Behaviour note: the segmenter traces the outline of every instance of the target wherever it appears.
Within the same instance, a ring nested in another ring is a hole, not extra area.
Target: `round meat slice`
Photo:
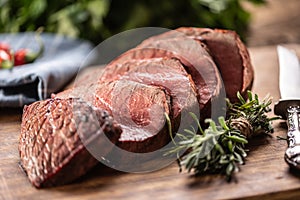
[[[170,39],[176,37],[182,37],[182,34],[184,34],[190,38],[205,43],[214,61],[217,65],[220,71],[225,87],[227,97],[233,102],[239,101],[236,96],[238,90],[244,97],[247,97],[247,90],[251,90],[254,77],[254,73],[249,54],[247,48],[238,35],[235,31],[226,30],[218,29],[200,28],[190,27],[183,27],[155,36],[151,37],[142,43],[150,44],[155,41],[159,40],[163,40]]]
[[[222,83],[220,75],[216,66],[211,57],[205,49],[205,45],[198,41],[195,41],[186,37],[178,37],[180,38],[175,38],[163,40],[156,40],[149,44],[147,43],[145,44],[143,43],[136,48],[128,51],[123,54],[113,61],[106,66],[105,71],[108,70],[111,75],[115,69],[115,65],[122,65],[125,61],[142,59],[159,58],[175,58],[179,60],[184,66],[187,73],[191,75],[192,79],[196,85],[197,93],[200,98],[200,106],[201,112],[200,117],[202,120],[208,117],[210,117],[211,99],[218,95],[222,88]],[[100,82],[106,80],[105,76],[100,78]]]
[[[151,59],[146,59],[125,61],[124,63],[114,65],[114,70],[105,70],[103,74],[103,80],[110,81],[117,79],[122,80],[129,80],[149,85],[159,86],[164,88],[171,98],[172,109],[171,110],[171,119],[174,119],[180,116],[180,114],[183,109],[188,112],[199,112],[199,105],[198,103],[196,87],[191,77],[185,70],[183,66],[180,61],[176,59],[164,58],[153,58]]]
[[[102,82],[97,89],[93,103],[96,107],[107,110],[113,117],[115,121],[119,124],[122,129],[122,132],[117,145],[121,148],[128,151],[140,153],[151,152],[159,149],[168,143],[170,139],[166,122],[165,114],[170,115],[170,99],[163,88],[154,86],[147,85],[128,80],[117,80],[112,82]]]
[[[60,185],[68,183],[83,175],[98,163],[98,160],[93,157],[86,148],[91,148],[95,145],[102,150],[101,154],[105,155],[110,152],[113,147],[112,143],[117,143],[120,136],[121,131],[120,127],[116,124],[106,111],[94,108],[78,99],[58,99],[56,98],[43,101],[36,102],[24,108],[24,112],[22,117],[21,132],[19,143],[19,150],[21,161],[21,165],[28,177],[31,183],[38,188],[43,187]],[[110,142],[105,142],[106,136]]]

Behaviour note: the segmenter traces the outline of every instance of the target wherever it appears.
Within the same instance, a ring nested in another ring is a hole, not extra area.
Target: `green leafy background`
[[[246,1],[257,5],[266,3],[266,0],[158,0],[66,0],[0,0],[0,32],[15,32],[34,31],[43,26],[45,31],[63,34],[70,36],[89,40],[96,44],[117,33],[130,29],[140,27],[151,26],[169,28],[173,29],[182,26],[190,26],[231,29],[237,31],[244,40],[247,32],[251,14],[241,6]]]

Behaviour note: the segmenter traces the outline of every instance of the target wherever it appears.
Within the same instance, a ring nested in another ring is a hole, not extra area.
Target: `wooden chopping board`
[[[0,111],[0,199],[67,199],[72,200],[81,199],[189,199],[292,199],[300,197],[300,172],[296,172],[290,171],[283,159],[284,152],[287,146],[286,142],[281,140],[277,140],[276,136],[285,136],[286,130],[283,121],[278,121],[273,124],[275,131],[271,136],[255,138],[251,140],[248,146],[249,152],[245,165],[241,166],[240,172],[236,174],[236,180],[229,183],[221,176],[213,175],[207,175],[195,178],[186,173],[179,173],[176,162],[161,170],[149,173],[141,174],[132,174],[119,172],[100,165],[95,168],[88,174],[74,183],[64,186],[45,189],[37,189],[32,186],[18,164],[19,160],[19,156],[17,147],[20,129],[21,115],[22,111],[18,109],[1,109]],[[275,46],[265,46],[263,47],[250,48],[251,57],[255,70],[255,78],[253,90],[261,99],[269,93],[273,98],[273,103],[279,99],[278,80],[278,60]],[[294,44],[284,45],[286,46],[295,49],[300,56],[300,45]]]

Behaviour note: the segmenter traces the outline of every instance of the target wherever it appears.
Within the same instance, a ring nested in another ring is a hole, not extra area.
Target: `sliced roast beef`
[[[178,59],[160,58],[155,58],[153,59],[146,59],[125,61],[124,63],[114,65],[115,68],[112,70],[108,70],[103,73],[102,80],[110,81],[118,79],[123,80],[129,80],[141,83],[148,85],[152,85],[156,86],[163,87],[166,91],[172,98],[172,109],[171,118],[177,118],[180,114],[183,109],[196,112],[198,107],[198,111],[199,109],[197,97],[196,87],[193,81],[190,76],[185,70],[183,66]]]
[[[251,89],[253,81],[254,75],[253,68],[251,64],[250,57],[247,49],[243,42],[241,41],[239,36],[234,31],[226,30],[199,28],[179,28],[177,30],[182,32],[193,38],[201,41],[205,43],[209,49],[213,58],[220,70],[224,83],[226,91],[228,98],[233,101],[237,101],[236,92],[240,91],[242,95],[246,97],[247,91]]]
[[[143,43],[136,48],[128,51],[117,58],[107,65],[104,71],[111,71],[107,72],[113,74],[116,65],[121,65],[126,61],[134,59],[136,60],[141,59],[159,58],[163,57],[172,58],[176,58],[180,60],[184,65],[186,70],[191,76],[197,88],[197,92],[200,97],[201,120],[210,116],[210,103],[211,98],[218,95],[222,87],[220,74],[219,74],[218,70],[211,57],[206,50],[205,45],[200,42],[189,39],[185,37],[179,37],[170,39],[154,41],[150,43]],[[105,78],[101,78],[99,82],[104,81]]]
[[[201,100],[200,100],[204,105],[214,96],[218,95],[221,88],[221,78],[219,74],[216,66],[208,52],[205,45],[201,42],[192,40],[185,37],[177,37],[168,39],[154,41],[150,43],[143,42],[136,48],[150,48],[167,50],[168,52],[172,52],[172,56],[178,58],[186,67],[187,72],[191,75],[197,87]]]
[[[56,97],[63,98],[70,97],[77,97],[90,102],[90,99],[93,99],[93,104],[103,109],[107,110],[113,115],[115,120],[122,126],[123,130],[122,135],[138,135],[138,131],[145,134],[139,134],[143,141],[150,142],[156,140],[153,136],[160,132],[159,129],[153,129],[153,127],[164,128],[165,121],[163,112],[158,113],[151,104],[156,104],[165,108],[163,109],[169,114],[172,121],[173,128],[175,131],[180,121],[181,113],[183,109],[187,112],[197,112],[199,109],[195,85],[190,76],[185,70],[181,63],[177,59],[159,58],[154,59],[138,60],[133,60],[125,62],[120,65],[115,65],[114,70],[105,70],[102,77],[105,81],[96,85],[93,83],[87,86],[80,86],[56,95]],[[139,146],[143,146],[139,138],[131,141],[127,140],[119,144],[127,150],[137,152],[143,151]],[[143,101],[133,101],[130,106],[135,113],[128,115],[129,111],[120,109],[121,106],[126,106],[126,98],[134,97],[136,95],[143,98]],[[168,133],[164,140],[158,140],[163,142],[156,147],[154,141],[152,147],[144,148],[144,151],[151,151],[159,148],[170,141]],[[148,114],[152,112],[156,116],[154,120],[139,116],[144,113]],[[132,119],[135,128],[127,128],[134,126],[131,124],[125,124],[129,121],[130,123]],[[150,122],[154,125],[151,129],[147,129]],[[149,104],[150,108],[145,108],[145,103]],[[96,98],[91,98],[96,92]],[[159,105],[165,101],[165,104]],[[171,107],[169,111],[169,103]]]
[[[217,65],[220,71],[225,87],[227,97],[233,102],[237,101],[236,92],[240,91],[243,96],[246,97],[247,91],[251,89],[253,81],[254,75],[253,69],[247,48],[234,31],[204,28],[182,27],[156,36],[154,36],[147,39],[142,43],[149,44],[159,40],[164,40],[176,37],[182,37],[182,33],[191,38],[202,42],[206,44],[212,57],[214,61]]]
[[[107,110],[121,127],[123,129],[117,145],[123,149],[132,152],[137,152],[141,153],[154,151],[166,145],[170,140],[170,136],[167,131],[166,125],[165,114],[170,115],[170,98],[162,87],[151,86],[128,80],[117,80],[112,82],[105,82],[97,89],[94,101],[94,105],[99,108]]]
[[[19,143],[19,149],[22,167],[27,174],[31,183],[37,187],[41,187],[65,184],[70,182],[81,176],[98,163],[98,162],[89,152],[85,147],[91,144],[96,145],[102,149],[104,155],[110,151],[102,137],[108,137],[112,143],[116,143],[120,136],[121,130],[112,119],[107,112],[93,107],[77,99],[56,99],[58,98],[36,102],[24,108],[24,112],[22,117],[21,132]]]

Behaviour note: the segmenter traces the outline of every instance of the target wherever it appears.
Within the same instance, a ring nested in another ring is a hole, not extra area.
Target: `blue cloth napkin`
[[[93,48],[92,44],[87,41],[70,38],[64,36],[47,33],[42,33],[41,38],[45,47],[44,54],[33,63],[15,67],[12,70],[0,69],[0,107],[20,107],[38,100],[46,99],[52,93],[56,92],[61,89],[77,74],[78,70],[90,64],[87,60],[85,60]],[[31,32],[25,32],[27,33],[9,34],[0,34],[0,42],[8,43],[12,49],[16,50],[22,48],[28,48],[34,51],[38,51],[39,47],[35,33]]]

